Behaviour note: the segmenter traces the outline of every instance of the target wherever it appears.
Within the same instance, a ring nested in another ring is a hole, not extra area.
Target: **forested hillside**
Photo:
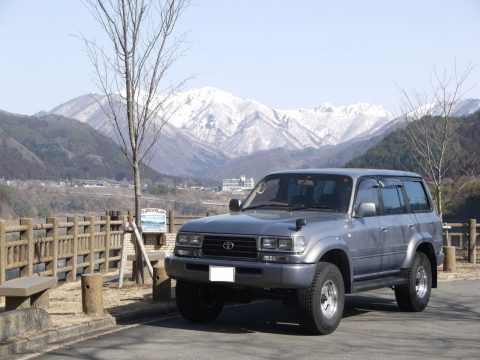
[[[443,187],[445,209],[444,214],[446,219],[456,219],[463,220],[467,218],[480,218],[480,112],[465,117],[455,118],[453,126],[455,133],[448,151],[452,151],[455,160],[447,170]],[[422,174],[422,170],[415,157],[415,153],[410,144],[407,128],[396,130],[362,155],[355,158],[347,163],[346,167],[373,168],[396,169],[416,172]],[[428,121],[435,121],[434,117]]]
[[[22,116],[0,111],[0,178],[15,179],[93,179],[107,178],[120,180],[132,178],[132,171],[118,145],[89,126],[80,122],[55,115],[48,115],[40,117]],[[148,168],[145,173],[147,177],[155,179],[159,177],[158,173]]]
[[[410,145],[407,131],[404,127],[403,129],[398,129],[387,136],[380,142],[362,155],[355,158],[348,162],[346,167],[372,168],[394,169],[419,172],[422,172],[415,159],[415,154]],[[452,148],[456,160],[448,170],[447,176],[458,176],[478,169],[480,157],[480,111],[467,117],[455,118],[454,123],[455,135],[453,139]],[[436,121],[433,118],[429,121]]]

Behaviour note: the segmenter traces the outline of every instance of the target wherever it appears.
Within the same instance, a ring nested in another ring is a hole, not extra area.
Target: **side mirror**
[[[229,210],[232,212],[239,212],[242,204],[240,199],[231,199],[229,203]]]
[[[376,211],[376,207],[375,203],[361,203],[358,207],[356,211],[355,217],[359,218],[375,216],[377,215]]]
[[[296,220],[296,231],[300,231],[302,228],[302,227],[306,226],[307,222],[306,219],[302,218]]]

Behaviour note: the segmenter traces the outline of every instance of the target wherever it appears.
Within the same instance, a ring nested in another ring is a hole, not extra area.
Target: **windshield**
[[[347,212],[352,188],[352,180],[349,176],[324,174],[274,174],[266,177],[261,181],[257,185],[246,200],[243,206],[243,210],[263,208],[281,209],[284,208],[291,211],[298,210],[321,210],[341,212]]]

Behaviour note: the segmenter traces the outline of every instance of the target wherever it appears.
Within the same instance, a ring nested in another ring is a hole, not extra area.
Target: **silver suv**
[[[406,311],[422,311],[428,304],[431,288],[437,287],[437,267],[443,262],[441,222],[424,181],[416,173],[382,170],[352,169],[315,169],[273,173],[261,180],[243,203],[236,199],[230,201],[230,214],[197,219],[184,224],[177,235],[174,255],[166,258],[165,264],[168,275],[177,280],[176,297],[178,308],[183,317],[194,322],[212,321],[218,316],[226,300],[247,301],[259,296],[279,299],[297,307],[300,326],[310,333],[327,334],[334,331],[342,318],[345,294],[392,286],[399,307]]]

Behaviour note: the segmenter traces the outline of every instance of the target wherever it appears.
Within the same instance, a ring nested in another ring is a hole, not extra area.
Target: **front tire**
[[[186,282],[181,280],[177,280],[176,287],[176,301],[179,312],[186,319],[195,323],[201,323],[210,322],[216,319],[222,311],[224,304],[224,296],[218,289],[211,285],[207,284],[201,284]]]
[[[344,284],[342,275],[338,267],[330,263],[320,262],[317,266],[316,272],[311,287],[304,289],[297,290],[297,307],[300,325],[306,331],[313,334],[320,334],[324,335],[332,333],[340,323],[343,313],[345,298]]]
[[[397,303],[402,310],[412,312],[419,312],[425,309],[429,301],[432,283],[432,274],[430,262],[427,256],[421,252],[417,252],[415,255],[410,268],[406,273],[406,284],[395,286],[395,295]]]

